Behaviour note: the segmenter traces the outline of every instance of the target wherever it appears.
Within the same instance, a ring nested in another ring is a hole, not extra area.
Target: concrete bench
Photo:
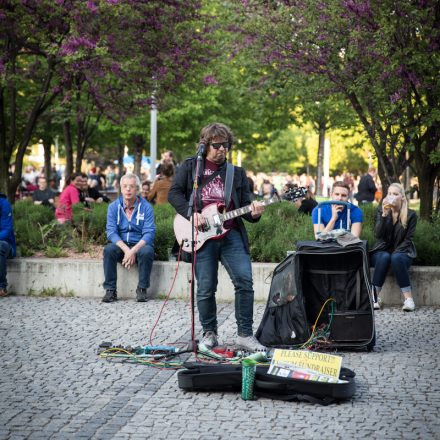
[[[8,289],[18,295],[26,295],[30,292],[39,292],[43,289],[56,288],[61,294],[72,293],[77,297],[92,298],[101,298],[104,294],[102,285],[104,278],[102,260],[76,260],[65,258],[52,259],[46,258],[17,258],[8,261]],[[433,267],[413,266],[410,271],[416,305],[440,306],[440,266]],[[167,294],[171,286],[177,265],[176,261],[166,262],[154,261],[149,292],[154,296]],[[252,263],[255,295],[255,301],[266,301],[269,291],[271,279],[271,274],[277,264],[273,263]],[[138,276],[136,266],[128,271],[118,264],[118,298],[134,298]],[[189,298],[191,265],[186,263],[180,263],[179,269],[176,279],[171,298]],[[393,276],[389,275],[387,279],[381,294],[385,305],[399,305],[403,302],[400,291]],[[220,264],[217,299],[221,301],[234,301],[234,289],[227,273]]]

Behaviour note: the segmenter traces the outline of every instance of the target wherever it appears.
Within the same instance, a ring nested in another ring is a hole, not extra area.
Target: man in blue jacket
[[[121,196],[109,205],[106,226],[107,237],[111,243],[107,244],[104,249],[104,270],[105,280],[103,285],[105,290],[104,302],[113,302],[117,300],[116,284],[117,280],[117,263],[121,262],[124,267],[130,269],[137,261],[139,272],[139,278],[136,296],[138,303],[147,301],[147,289],[150,284],[150,275],[154,257],[154,244],[155,226],[152,206],[144,199],[138,196],[141,186],[139,178],[133,174],[127,174],[122,177],[120,182]]]
[[[7,290],[7,281],[6,277],[7,271],[7,258],[13,258],[16,254],[16,245],[12,217],[12,211],[11,206],[5,195],[0,193],[0,297],[4,297],[8,295]]]

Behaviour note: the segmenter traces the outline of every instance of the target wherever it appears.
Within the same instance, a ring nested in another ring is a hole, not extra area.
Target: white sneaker
[[[211,349],[217,346],[218,344],[217,336],[215,332],[213,331],[206,331],[203,335],[202,340],[201,338],[200,344],[204,344],[207,349]]]
[[[235,344],[237,348],[245,350],[250,352],[267,351],[266,347],[259,343],[259,341],[252,335],[248,336],[237,336]]]
[[[406,298],[403,305],[402,310],[407,312],[411,312],[415,310],[415,304],[413,298]]]
[[[374,302],[373,306],[374,308],[374,310],[378,310],[382,309],[383,305],[383,302],[381,298],[379,297],[377,297],[377,302]]]

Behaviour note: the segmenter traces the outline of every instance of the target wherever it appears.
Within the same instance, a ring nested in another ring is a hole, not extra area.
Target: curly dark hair
[[[202,128],[200,135],[200,142],[205,142],[207,145],[211,142],[213,138],[218,137],[222,137],[226,139],[229,143],[231,149],[235,139],[231,129],[224,124],[220,123],[212,123]]]

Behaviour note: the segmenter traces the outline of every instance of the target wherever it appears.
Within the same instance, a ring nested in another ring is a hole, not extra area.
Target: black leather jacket
[[[188,203],[190,199],[194,184],[193,176],[195,173],[196,161],[196,157],[190,157],[185,160],[178,170],[174,178],[168,194],[168,200],[178,213],[188,219]],[[252,200],[248,181],[244,169],[240,167],[235,166],[231,197],[234,204],[235,209],[246,206],[251,204]],[[254,223],[259,221],[260,217],[254,219],[249,212],[241,217],[235,219],[244,242],[246,251],[249,253],[249,242],[243,222],[242,217],[248,221]],[[226,177],[226,161],[219,169],[221,178],[225,181]],[[198,194],[197,201],[198,212],[202,211],[202,203],[200,199],[200,194]]]
[[[391,245],[394,249],[393,253],[398,252],[404,253],[413,258],[417,256],[416,248],[412,240],[416,229],[417,219],[416,213],[412,210],[408,210],[407,226],[405,229],[399,219],[396,224],[394,234],[393,231],[393,224],[391,211],[386,217],[382,217],[382,210],[380,207],[376,213],[375,230],[375,235],[377,239],[371,250],[372,253],[378,251],[388,249]]]

